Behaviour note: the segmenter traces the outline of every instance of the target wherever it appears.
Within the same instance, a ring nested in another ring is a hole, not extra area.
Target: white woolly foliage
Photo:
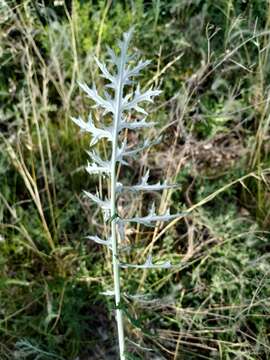
[[[71,117],[72,121],[78,125],[80,127],[82,131],[91,133],[92,135],[92,139],[90,145],[94,145],[95,144],[100,140],[105,138],[109,140],[110,141],[112,141],[113,134],[113,130],[111,127],[107,128],[96,128],[93,122],[92,118],[92,114],[90,112],[87,122],[83,121],[81,117],[77,118]]]
[[[106,139],[113,143],[113,135],[115,130],[119,133],[125,129],[136,131],[142,128],[151,128],[155,123],[146,121],[147,112],[142,108],[141,103],[146,102],[152,103],[155,96],[159,95],[161,91],[149,89],[144,92],[140,91],[140,85],[138,84],[134,92],[127,92],[120,101],[120,106],[117,104],[116,97],[112,97],[108,92],[104,91],[103,96],[99,94],[95,85],[91,88],[87,85],[83,83],[78,83],[81,88],[95,103],[94,107],[98,107],[104,110],[104,114],[112,113],[115,119],[116,111],[120,112],[120,121],[112,123],[110,127],[95,127],[91,112],[86,123],[81,117],[71,119],[84,131],[89,132],[92,136],[90,145],[96,144],[99,140]],[[105,64],[96,58],[94,58],[102,74],[101,76],[109,82],[105,86],[111,89],[117,93],[119,86],[123,87],[133,84],[132,78],[139,76],[142,69],[146,67],[150,62],[140,60],[138,64],[133,67],[125,64],[134,57],[127,55],[127,50],[132,31],[129,32],[124,34],[123,41],[118,42],[120,49],[120,54],[118,57],[113,50],[107,47],[107,51],[109,56],[109,62],[114,65],[116,73],[110,72]],[[118,228],[123,236],[124,224],[129,223],[138,223],[147,226],[155,226],[155,222],[162,222],[186,215],[184,213],[176,214],[170,214],[169,210],[160,215],[156,214],[154,203],[147,216],[122,219],[117,218]],[[116,185],[116,192],[131,191],[158,191],[177,187],[177,185],[158,182],[154,184],[149,184],[149,171],[147,171],[141,180],[139,184],[131,186],[124,186],[119,181]],[[116,160],[123,165],[128,165],[128,162],[123,158],[133,157],[138,153],[148,148],[152,145],[160,141],[160,138],[152,142],[146,139],[143,144],[136,147],[131,148],[127,146],[127,141],[123,140],[119,146],[117,143]],[[104,160],[94,151],[87,151],[91,161],[87,165],[86,169],[89,174],[97,174],[110,176],[113,164],[108,160]],[[110,201],[101,199],[98,194],[94,195],[86,191],[84,193],[102,209],[106,220],[113,216],[110,212]],[[129,121],[129,116],[126,116],[132,111],[144,114],[142,119],[139,118],[134,121]],[[109,240],[102,240],[96,236],[90,236],[87,238],[103,245],[109,245]],[[149,267],[157,267],[150,262],[151,258],[149,257],[144,265],[134,265],[134,267],[142,268]]]
[[[111,162],[109,161],[102,160],[99,155],[95,152],[91,152],[87,151],[87,155],[88,154],[92,161],[92,163],[88,163],[86,170],[89,174],[100,174],[104,173],[106,174],[110,174],[111,170]]]
[[[169,208],[164,214],[160,215],[157,215],[155,209],[155,204],[153,203],[151,208],[147,216],[141,217],[137,217],[121,219],[116,220],[120,223],[132,223],[132,222],[141,224],[150,227],[154,227],[156,222],[165,222],[171,220],[175,218],[182,217],[186,215],[186,213],[182,212],[184,213],[170,214]]]
[[[107,239],[109,240],[104,240],[99,237],[95,235],[96,236],[87,236],[86,238],[99,244],[101,244],[107,246],[111,248],[111,238]]]
[[[107,200],[101,200],[98,193],[95,195],[89,192],[85,191],[84,190],[85,195],[98,205],[102,210],[104,215],[105,220],[108,220],[110,217],[110,202]]]
[[[166,180],[163,184],[160,181],[155,184],[148,184],[149,175],[150,171],[148,170],[144,176],[142,177],[141,181],[142,182],[137,185],[129,186],[124,186],[120,183],[117,184],[117,191],[120,192],[125,190],[136,191],[134,192],[141,191],[158,191],[166,189],[174,188],[178,187],[178,185],[172,184],[167,184]]]
[[[125,247],[118,247],[116,232],[122,240],[125,235],[124,231],[127,223],[137,223],[147,226],[155,226],[155,222],[164,222],[184,215],[184,213],[176,214],[170,214],[169,210],[160,215],[156,214],[154,203],[147,216],[142,217],[138,216],[123,219],[119,217],[117,209],[117,198],[116,194],[125,191],[158,191],[176,187],[176,185],[158,182],[153,184],[148,184],[149,172],[148,170],[137,185],[129,186],[122,185],[116,178],[118,163],[125,166],[129,165],[128,158],[134,156],[160,141],[160,137],[152,142],[148,139],[137,146],[129,146],[124,138],[123,133],[127,131],[137,131],[153,127],[154,122],[147,122],[147,113],[143,107],[143,103],[153,103],[153,98],[161,93],[161,90],[149,89],[142,92],[139,84],[135,84],[134,78],[140,75],[141,70],[145,68],[150,62],[140,60],[136,65],[132,65],[135,57],[127,54],[128,46],[132,34],[131,30],[123,35],[123,40],[118,42],[120,50],[119,55],[115,53],[113,49],[107,48],[110,66],[110,71],[106,65],[98,59],[95,60],[106,83],[103,90],[100,94],[95,84],[90,87],[84,83],[79,83],[80,87],[94,103],[93,107],[102,110],[103,116],[107,114],[106,124],[111,117],[111,126],[96,126],[96,121],[90,113],[86,122],[80,116],[76,118],[72,117],[72,121],[81,128],[81,131],[89,133],[91,137],[90,146],[94,145],[101,140],[109,143],[111,158],[104,160],[102,155],[93,150],[87,152],[90,158],[86,169],[89,174],[96,174],[109,177],[111,181],[110,199],[102,199],[98,193],[94,194],[84,190],[85,195],[100,207],[106,220],[111,227],[111,236],[107,239],[102,239],[95,235],[86,237],[91,241],[108,247],[112,252],[114,291],[106,291],[104,295],[114,295],[116,304],[116,318],[118,326],[118,336],[121,360],[125,360],[124,349],[124,335],[122,317],[122,313],[118,306],[121,301],[119,272],[121,268],[155,269],[157,268],[168,269],[172,266],[169,261],[153,264],[151,255],[149,255],[145,263],[141,265],[121,263],[120,256]],[[136,85],[135,92],[131,85]]]
[[[172,266],[169,260],[160,264],[153,264],[151,255],[148,255],[148,256],[144,264],[140,265],[129,264],[121,263],[121,267],[124,268],[129,268],[146,269],[167,269],[172,267]]]

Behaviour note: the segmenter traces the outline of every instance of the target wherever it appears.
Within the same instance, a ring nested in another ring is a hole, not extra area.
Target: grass
[[[150,130],[153,139],[162,134],[162,141],[147,152],[142,160],[131,162],[132,168],[120,174],[135,183],[148,166],[154,183],[159,178],[180,182],[181,188],[173,191],[165,191],[157,198],[160,212],[170,205],[176,212],[184,208],[189,214],[185,220],[175,220],[165,226],[160,223],[153,231],[138,225],[133,227],[126,237],[126,245],[132,245],[132,252],[126,254],[127,261],[143,263],[150,250],[158,261],[170,259],[179,268],[159,271],[124,270],[127,345],[132,359],[267,359],[270,353],[269,330],[269,115],[269,30],[270,8],[267,1],[234,2],[230,1],[173,1],[93,2],[73,0],[65,6],[54,6],[53,2],[3,2],[0,8],[0,63],[1,133],[0,180],[0,359],[116,359],[113,302],[101,293],[111,288],[111,270],[108,252],[84,239],[91,231],[102,233],[97,212],[81,195],[81,189],[94,190],[96,185],[81,167],[87,157],[83,149],[88,147],[88,139],[70,124],[70,116],[76,113],[87,114],[90,105],[77,88],[77,80],[97,81],[98,89],[102,87],[92,55],[105,56],[104,43],[114,47],[115,40],[136,20],[135,50],[141,49],[141,57],[154,60],[142,79],[145,89],[150,85],[161,86],[164,91],[150,117],[158,123],[157,129]],[[146,204],[154,198],[149,194],[137,199],[131,194],[122,199],[121,210],[127,217],[137,211],[145,214]],[[130,134],[135,145],[140,139]]]

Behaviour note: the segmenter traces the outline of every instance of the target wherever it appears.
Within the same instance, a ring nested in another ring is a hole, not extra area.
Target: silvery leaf
[[[131,58],[127,55],[127,51],[130,40],[132,35],[133,29],[130,29],[129,31],[123,34],[123,39],[122,41],[118,40],[118,45],[120,49],[120,56],[117,56],[114,51],[114,50],[107,46],[107,51],[110,58],[110,62],[116,66],[118,70],[118,76],[121,70],[121,64],[125,64]],[[123,77],[122,75],[122,80],[124,80]]]
[[[160,181],[154,184],[148,184],[149,174],[149,170],[148,170],[141,180],[141,183],[136,185],[130,186],[121,186],[121,190],[138,191],[156,191],[173,188],[175,188],[179,185],[173,184],[167,184],[166,181],[162,184]]]
[[[77,118],[72,117],[71,120],[75,123],[84,131],[91,133],[92,135],[91,145],[95,145],[97,141],[103,138],[107,138],[110,141],[112,141],[113,135],[113,129],[110,127],[104,129],[95,127],[92,117],[91,113],[90,112],[87,122],[83,121],[81,117]]]
[[[111,248],[111,238],[108,239],[110,240],[104,240],[100,238],[97,236],[87,236],[86,238],[95,242],[99,244],[107,246]]]
[[[116,156],[116,161],[117,161],[124,165],[128,166],[130,164],[124,160],[123,159],[123,155],[127,145],[127,143],[126,138],[122,143],[120,147],[117,147]]]
[[[108,61],[110,62],[118,67],[119,67],[120,63],[120,57],[117,57],[117,56],[114,51],[113,49],[108,46],[106,46],[107,52],[109,56],[110,60]]]
[[[99,106],[102,108],[104,108],[106,113],[110,113],[108,112],[114,113],[114,103],[112,100],[108,99],[106,100],[98,94],[98,93],[95,86],[94,85],[92,89],[85,84],[83,84],[79,82],[79,86],[87,93],[88,97],[89,97],[97,104],[94,106]]]
[[[98,205],[102,210],[104,214],[105,220],[108,220],[110,217],[110,202],[107,200],[101,200],[99,196],[86,191],[84,191],[85,195],[88,197]]]
[[[117,147],[116,156],[116,160],[120,162],[122,161],[123,155],[126,149],[127,145],[127,141],[125,138],[123,142],[122,142],[120,147]]]
[[[153,127],[155,125],[154,122],[145,122],[146,118],[143,119],[139,121],[136,121],[132,122],[122,121],[120,124],[119,131],[120,131],[125,128],[131,130],[133,130],[141,128],[146,128]]]
[[[87,151],[87,154],[90,156],[94,163],[99,164],[97,165],[101,166],[99,167],[104,169],[104,172],[108,172],[107,173],[111,171],[111,163],[110,161],[101,159],[99,155],[95,152],[91,152]]]
[[[129,31],[124,33],[123,36],[123,40],[118,40],[118,45],[120,49],[122,61],[124,64],[128,59],[127,52],[129,43],[131,39],[133,31],[133,29],[132,27]]]
[[[125,69],[124,74],[124,82],[129,81],[129,78],[132,77],[140,75],[140,71],[151,63],[152,62],[148,60],[144,61],[140,60],[138,64],[131,69],[128,67]]]
[[[116,293],[112,290],[107,290],[103,292],[100,292],[101,295],[108,296],[114,296],[115,294]]]
[[[122,148],[118,148],[117,153],[117,161],[121,161],[123,157],[133,157],[138,153],[144,150],[149,148],[153,145],[155,145],[160,142],[161,138],[162,137],[158,137],[158,138],[152,141],[149,141],[147,138],[144,142],[142,146],[133,148],[131,149],[127,148],[127,144],[125,140],[121,147]]]
[[[125,226],[124,222],[120,222],[118,221],[116,222],[117,224],[118,231],[121,241],[124,241],[125,239]]]
[[[151,102],[152,104],[153,100],[152,97],[157,96],[162,92],[159,90],[154,90],[150,89],[143,93],[141,93],[139,85],[138,85],[132,100],[129,100],[130,96],[130,94],[126,95],[122,103],[122,111],[129,111],[133,109],[137,110],[136,111],[147,115],[147,112],[141,107],[138,104],[142,102]]]
[[[101,71],[103,75],[101,76],[103,77],[110,81],[112,86],[110,87],[115,88],[117,83],[116,84],[116,79],[108,70],[105,64],[100,62],[95,56],[95,60]]]
[[[99,166],[95,163],[88,163],[87,167],[85,168],[87,172],[91,175],[92,174],[109,174],[111,170],[106,167],[101,167]]]
[[[117,193],[121,193],[124,187],[122,183],[121,182],[117,182],[116,185],[116,191]]]
[[[170,260],[160,264],[153,264],[151,255],[149,255],[146,260],[144,264],[140,265],[128,264],[122,263],[119,265],[123,268],[131,268],[148,269],[153,269],[157,268],[162,269],[168,269],[172,267]]]
[[[154,204],[150,210],[148,215],[144,217],[136,217],[132,218],[120,219],[116,220],[119,222],[126,223],[139,223],[146,226],[153,227],[155,226],[154,222],[165,222],[175,218],[181,217],[187,214],[183,213],[171,214],[169,210],[167,210],[165,214],[159,215],[156,214]]]

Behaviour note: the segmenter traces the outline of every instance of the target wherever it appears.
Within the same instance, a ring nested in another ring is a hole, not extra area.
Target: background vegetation
[[[133,48],[141,57],[152,61],[143,78],[144,86],[155,85],[164,90],[150,116],[158,124],[152,131],[152,138],[162,135],[162,141],[140,159],[135,159],[130,170],[120,175],[133,184],[146,165],[150,167],[153,181],[160,178],[178,182],[182,188],[165,192],[157,199],[160,211],[169,205],[175,211],[186,209],[189,214],[184,220],[159,225],[152,231],[138,226],[126,234],[126,245],[132,245],[132,251],[125,255],[129,261],[144,261],[148,252],[152,252],[155,259],[165,259],[179,265],[178,269],[146,272],[125,270],[123,274],[126,309],[126,324],[130,359],[268,359],[270,352],[269,226],[270,222],[269,153],[270,2],[266,0],[209,0],[45,1],[23,1],[1,0],[0,5],[0,131],[0,359],[64,359],[68,360],[117,359],[112,300],[101,293],[111,288],[111,272],[109,254],[84,238],[91,233],[104,231],[104,225],[100,223],[100,215],[82,195],[82,189],[94,190],[97,183],[83,171],[89,139],[70,122],[70,115],[88,114],[90,104],[80,92],[76,81],[83,80],[90,84],[94,79],[103,87],[93,57],[105,58],[105,44],[115,47],[116,39],[133,24],[136,28]],[[153,196],[149,194],[138,199],[129,196],[121,199],[120,210],[124,214],[144,211]],[[130,135],[130,141],[138,142],[136,133]]]

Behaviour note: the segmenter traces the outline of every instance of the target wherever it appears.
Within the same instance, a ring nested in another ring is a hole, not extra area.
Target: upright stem
[[[116,220],[114,216],[116,212],[116,161],[118,141],[118,125],[121,119],[121,104],[123,92],[122,76],[123,72],[124,65],[124,61],[122,61],[120,66],[119,73],[119,85],[117,89],[116,96],[116,108],[114,116],[114,132],[112,146],[111,169],[111,215],[113,219],[111,223],[112,256],[113,266],[114,290],[115,294],[116,314],[116,319],[118,331],[118,336],[120,356],[120,360],[125,360],[124,349],[124,337],[123,316],[122,311],[119,307],[121,298],[120,285],[120,266],[118,256],[118,249],[116,229]]]

